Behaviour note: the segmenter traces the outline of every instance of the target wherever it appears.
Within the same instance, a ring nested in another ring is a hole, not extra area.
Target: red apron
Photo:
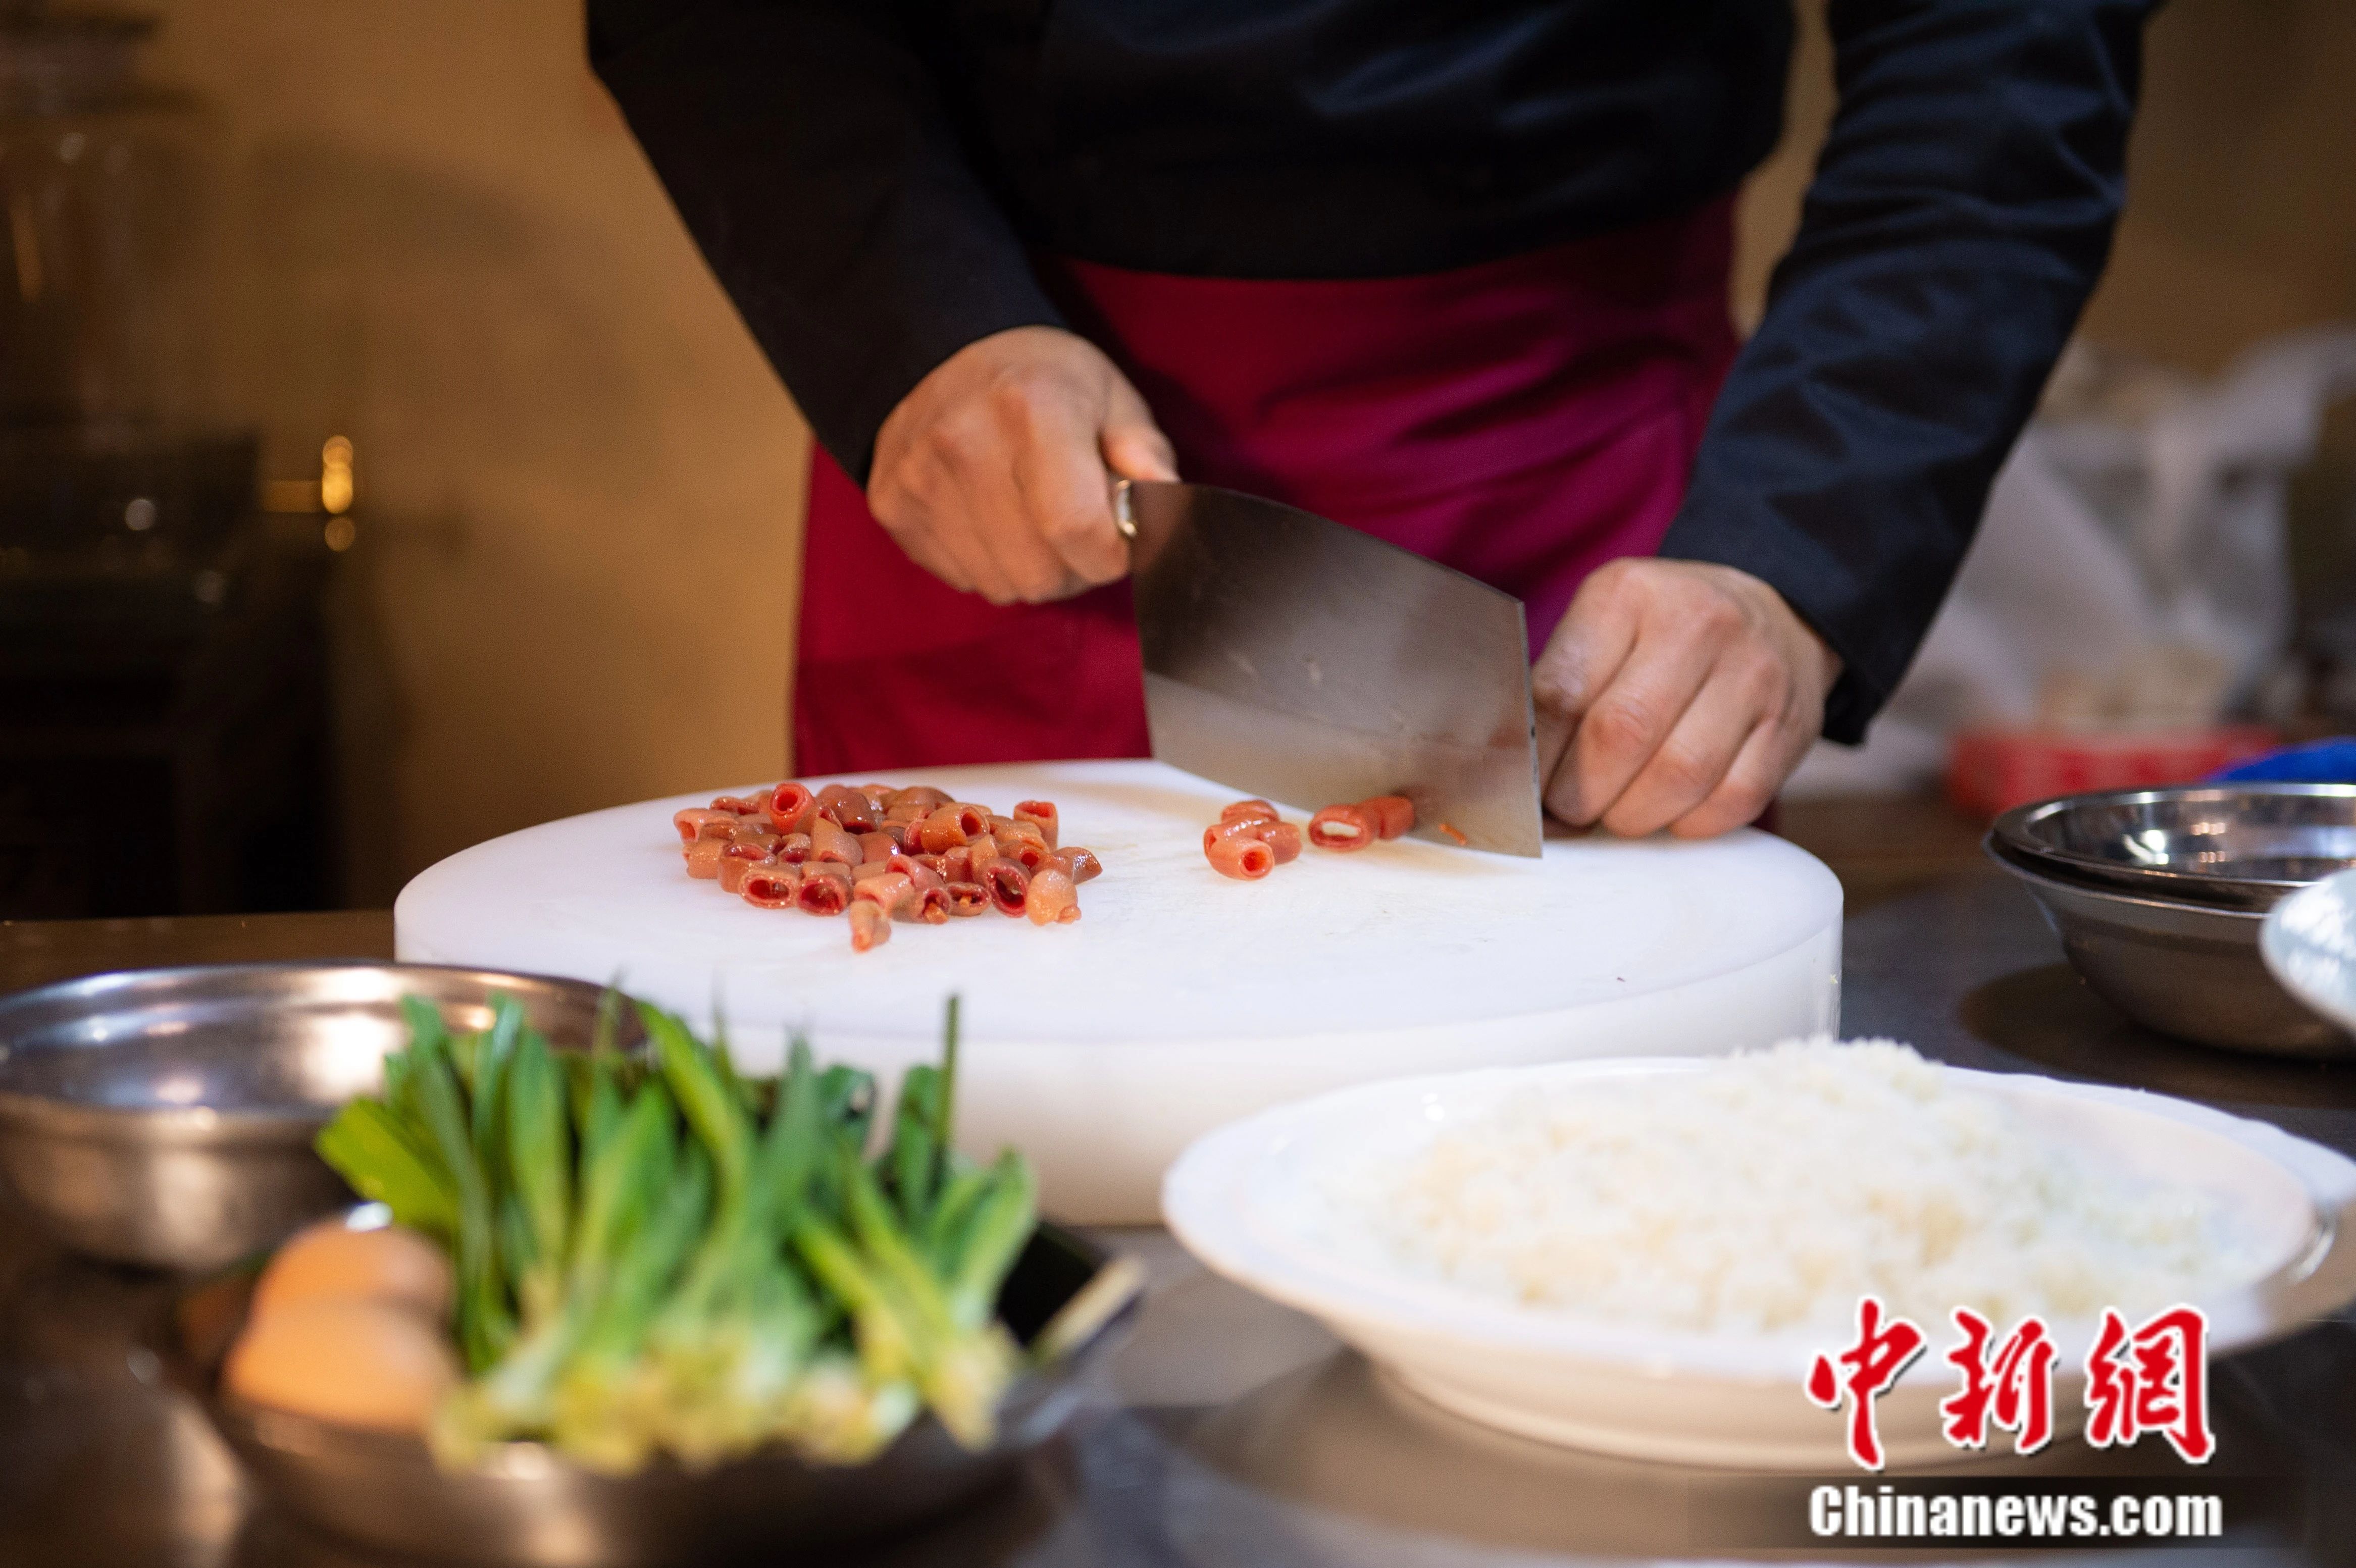
[[[1536,654],[1586,575],[1607,560],[1655,551],[1677,506],[1708,412],[1737,346],[1727,308],[1730,201],[1678,219],[1463,270],[1378,281],[1256,281],[1178,277],[1048,260],[1041,269],[1076,327],[1108,352],[1139,388],[1174,447],[1181,476],[1277,498],[1387,539],[1522,597]],[[950,589],[909,561],[872,517],[857,485],[820,450],[814,453],[793,709],[797,770],[809,775],[967,763],[1148,754],[1136,635],[1125,581],[1053,604],[1001,607]]]

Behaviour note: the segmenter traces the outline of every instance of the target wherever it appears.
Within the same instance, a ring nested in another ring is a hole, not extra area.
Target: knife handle
[[[1126,477],[1117,480],[1113,487],[1111,498],[1111,509],[1116,528],[1126,540],[1134,543],[1138,536],[1138,528],[1134,516],[1131,496],[1132,483]]]

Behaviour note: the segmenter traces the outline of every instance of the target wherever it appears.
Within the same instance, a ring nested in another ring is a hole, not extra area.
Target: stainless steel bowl
[[[598,1475],[540,1443],[502,1444],[478,1468],[455,1473],[439,1469],[419,1438],[347,1427],[241,1403],[220,1393],[219,1367],[243,1318],[250,1277],[222,1278],[182,1297],[162,1354],[176,1381],[199,1400],[259,1488],[300,1518],[351,1542],[408,1555],[541,1568],[643,1568],[777,1556],[907,1529],[1005,1479],[1026,1454],[1052,1437],[1082,1400],[1084,1370],[1116,1340],[1142,1291],[1143,1269],[1073,1233],[1047,1224],[1035,1234],[1001,1289],[998,1313],[1036,1358],[1000,1403],[998,1441],[979,1454],[962,1448],[927,1414],[875,1460],[857,1467],[813,1466],[777,1447],[697,1473],[661,1461],[631,1477]]]
[[[2263,912],[2133,895],[2101,884],[2051,876],[2014,857],[1991,836],[1987,846],[1991,857],[2023,881],[2062,944],[2067,959],[2094,989],[2136,1021],[2164,1034],[2208,1045],[2272,1055],[2317,1058],[2356,1057],[2356,1042],[2287,993],[2267,970],[2258,951]]]
[[[2356,784],[2236,784],[2079,794],[2025,805],[2001,815],[1991,828],[1991,841],[2023,865],[2059,880],[2112,887],[2127,893],[2261,912],[2297,888],[2356,865]]]
[[[436,966],[355,962],[209,966],[108,974],[0,997],[0,1175],[66,1246],[112,1261],[177,1269],[210,1269],[275,1243],[301,1224],[351,1200],[348,1188],[311,1150],[312,1138],[341,1103],[379,1086],[382,1057],[407,1039],[397,1004],[408,993],[433,998],[454,1027],[485,1027],[494,993],[513,994],[534,1024],[557,1043],[586,1043],[602,989],[584,982]],[[623,1040],[636,1042],[637,1020],[625,1010]]]

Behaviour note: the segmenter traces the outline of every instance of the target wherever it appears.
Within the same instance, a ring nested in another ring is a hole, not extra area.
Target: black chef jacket
[[[1476,263],[1686,210],[1734,187],[1776,142],[1793,28],[1786,0],[588,0],[591,56],[703,251],[828,450],[863,482],[880,423],[923,375],[968,342],[1017,325],[1065,325],[1026,261],[1027,246],[1132,270],[1268,279],[1399,275]],[[2103,266],[2118,208],[2147,0],[1829,0],[1840,101],[1793,248],[1776,271],[1765,316],[1721,392],[1662,554],[1737,565],[1772,584],[1845,660],[1824,732],[1853,741],[1898,681],[1962,560],[1992,482]]]

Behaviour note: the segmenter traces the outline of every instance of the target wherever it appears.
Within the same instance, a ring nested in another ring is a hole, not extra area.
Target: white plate
[[[2267,969],[2303,1004],[2345,1029],[2356,1032],[2356,870],[2340,871],[2284,897],[2268,911],[2260,929],[2259,946]]]
[[[1408,1157],[1448,1125],[1480,1116],[1510,1093],[1629,1075],[1700,1071],[1704,1061],[1649,1058],[1502,1069],[1371,1083],[1280,1107],[1215,1131],[1192,1145],[1170,1170],[1162,1197],[1166,1223],[1209,1268],[1316,1317],[1410,1390],[1469,1419],[1546,1441],[1645,1458],[1727,1467],[1834,1472],[1847,1468],[1841,1418],[1809,1403],[1802,1382],[1823,1335],[1730,1336],[1631,1329],[1514,1305],[1362,1262],[1325,1236],[1323,1187],[1331,1173]],[[2272,1270],[2254,1285],[2199,1303],[2209,1314],[2212,1356],[2278,1338],[2356,1299],[2356,1162],[2272,1126],[2173,1098],[2103,1086],[1954,1070],[2128,1169],[2147,1169],[2214,1189]],[[1958,1456],[1939,1434],[1938,1402],[1953,1391],[1954,1369],[1928,1353],[1878,1403],[1879,1431],[1892,1465],[1931,1464]],[[2056,1428],[2083,1421],[2080,1371],[2093,1324],[2057,1324]],[[1924,1325],[1936,1347],[1947,1325]]]

